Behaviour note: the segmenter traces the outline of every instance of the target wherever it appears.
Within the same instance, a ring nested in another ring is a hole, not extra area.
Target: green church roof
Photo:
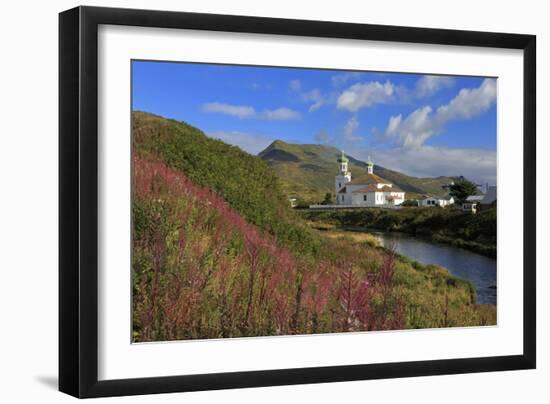
[[[345,155],[343,150],[342,153],[340,157],[339,157],[337,161],[340,162],[347,162],[345,163],[349,162],[349,160]]]

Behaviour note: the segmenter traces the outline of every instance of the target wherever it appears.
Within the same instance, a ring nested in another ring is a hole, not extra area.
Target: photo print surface
[[[489,77],[208,64],[133,60],[132,67],[132,342],[141,342],[422,329],[496,326],[497,282],[496,259],[497,222],[497,79]]]

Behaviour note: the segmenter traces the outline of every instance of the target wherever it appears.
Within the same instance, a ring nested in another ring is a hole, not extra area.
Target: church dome
[[[342,153],[340,157],[339,157],[337,161],[340,163],[345,162],[345,163],[349,162],[349,160],[345,155],[343,151],[342,152]]]

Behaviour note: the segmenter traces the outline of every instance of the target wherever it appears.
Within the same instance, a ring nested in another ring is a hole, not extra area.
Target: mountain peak
[[[288,145],[289,144],[284,141],[279,139],[277,139],[273,141],[269,147],[280,147]]]

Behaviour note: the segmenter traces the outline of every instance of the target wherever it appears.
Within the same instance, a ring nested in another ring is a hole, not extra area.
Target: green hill
[[[303,240],[309,236],[301,224],[297,224],[295,213],[290,207],[287,199],[281,189],[277,176],[262,160],[243,151],[239,148],[209,137],[198,129],[183,122],[164,118],[144,112],[133,112],[132,119],[134,155],[145,158],[159,158],[170,166],[179,170],[195,183],[209,188],[217,193],[250,222],[276,236],[283,244],[298,248],[314,248],[313,243]]]
[[[283,190],[290,196],[295,196],[305,202],[317,202],[322,200],[327,192],[334,192],[334,178],[337,167],[336,159],[340,156],[341,152],[333,147],[316,144],[290,144],[277,139],[258,155],[278,174]],[[405,191],[408,198],[423,194],[443,195],[447,192],[441,187],[451,182],[453,178],[444,176],[432,178],[420,178],[408,176],[399,172],[375,165],[374,170],[375,174],[390,181]],[[347,155],[350,161],[349,169],[355,178],[366,170],[366,163]]]

